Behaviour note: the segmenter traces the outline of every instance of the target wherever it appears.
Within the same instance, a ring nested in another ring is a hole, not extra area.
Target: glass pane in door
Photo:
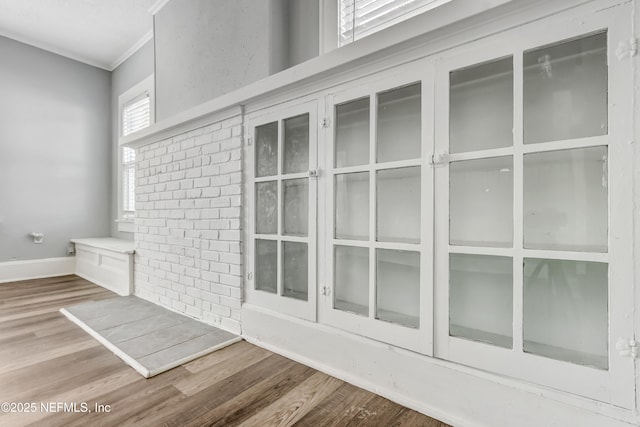
[[[458,254],[450,254],[449,264],[450,270],[449,332],[451,336],[463,338],[508,348],[512,348],[513,336],[513,263],[512,258],[495,256]]]
[[[420,253],[409,251],[376,249],[376,315],[377,319],[415,328],[419,328],[420,296]]]
[[[283,173],[288,174],[288,173],[307,172],[309,169],[309,113],[284,120],[284,152]]]
[[[369,304],[369,248],[335,245],[334,250],[334,308],[340,310],[349,312],[365,316],[368,316]]]
[[[377,162],[384,162],[419,158],[421,154],[421,83],[411,85],[378,94],[377,139]]]
[[[513,142],[513,60],[511,57],[450,72],[450,152],[455,153],[476,151],[511,146]]]
[[[528,51],[524,53],[524,143],[536,143],[602,135],[608,133],[608,80],[607,55],[607,34],[603,32],[574,40],[560,43]]]
[[[273,122],[255,128],[256,173],[256,177],[270,176],[278,174],[278,122]]]
[[[369,172],[358,172],[360,173],[340,174],[335,176],[335,237],[339,239],[367,240],[369,236]]]
[[[271,240],[256,239],[255,242],[255,273],[255,289],[273,293],[277,293],[277,241]]]
[[[260,182],[256,183],[256,233],[261,234],[277,234],[277,220],[278,198],[278,185],[277,181],[269,181],[267,182]]]
[[[525,248],[599,252],[606,252],[608,245],[608,190],[607,147],[584,148],[528,154],[524,155],[524,242]]]
[[[511,156],[454,162],[450,163],[450,244],[467,246],[511,247],[513,238],[513,161]]]
[[[368,164],[370,157],[370,101],[368,97],[336,106],[336,113],[335,158],[335,167],[342,167]]]
[[[290,242],[284,241],[283,243],[283,273],[282,294],[287,297],[307,301],[308,297],[308,250],[307,243]]]
[[[524,261],[524,351],[535,354],[578,364],[591,366],[602,369],[608,369],[608,267],[606,263],[527,258]]]
[[[415,243],[420,243],[421,198],[420,167],[395,168],[377,171],[377,201],[376,205],[377,219],[377,241]]]
[[[309,197],[308,178],[282,180],[283,188],[283,234],[295,236],[307,236],[308,232],[308,221]]]

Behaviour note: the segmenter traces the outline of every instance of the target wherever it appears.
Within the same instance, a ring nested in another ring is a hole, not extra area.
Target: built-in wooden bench
[[[84,238],[82,239],[70,239],[75,244],[76,258],[75,274],[121,295],[133,295],[133,267],[134,241],[112,238]]]

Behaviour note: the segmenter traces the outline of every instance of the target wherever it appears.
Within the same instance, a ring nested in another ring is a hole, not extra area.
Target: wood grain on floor
[[[0,426],[40,425],[45,426],[156,426],[160,425],[173,426],[410,426],[442,427],[446,425],[381,397],[246,342],[240,342],[146,380],[57,311],[61,308],[75,303],[112,298],[114,294],[76,276],[53,278],[0,284],[0,403],[9,402],[15,412],[0,411]],[[102,411],[96,411],[96,405],[102,405]]]

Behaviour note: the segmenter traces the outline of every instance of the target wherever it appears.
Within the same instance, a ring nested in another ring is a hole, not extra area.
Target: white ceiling
[[[152,37],[153,15],[166,1],[160,0],[0,0],[0,35],[5,36],[101,68],[112,70],[138,48]]]

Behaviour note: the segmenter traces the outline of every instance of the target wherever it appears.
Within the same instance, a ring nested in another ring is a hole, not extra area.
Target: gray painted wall
[[[133,233],[118,232],[118,228],[115,221],[118,217],[118,202],[117,198],[118,182],[118,166],[119,110],[119,103],[118,99],[120,95],[146,78],[154,73],[154,49],[153,40],[150,40],[130,57],[113,71],[111,75],[111,128],[112,142],[111,159],[112,165],[111,188],[111,196],[110,194],[111,208],[110,212],[111,220],[111,236],[133,240]]]
[[[293,66],[318,56],[319,52],[319,0],[287,0],[288,46],[288,67]]]
[[[155,16],[156,90],[156,120],[161,120],[279,71],[286,67],[286,13],[284,0],[171,0]]]
[[[110,93],[110,73],[6,38],[0,37],[0,179],[0,261],[35,259],[65,256],[70,237],[105,236],[109,234],[109,203],[111,155],[111,135],[109,101]],[[28,234],[33,231],[45,233],[44,244],[34,244]]]

